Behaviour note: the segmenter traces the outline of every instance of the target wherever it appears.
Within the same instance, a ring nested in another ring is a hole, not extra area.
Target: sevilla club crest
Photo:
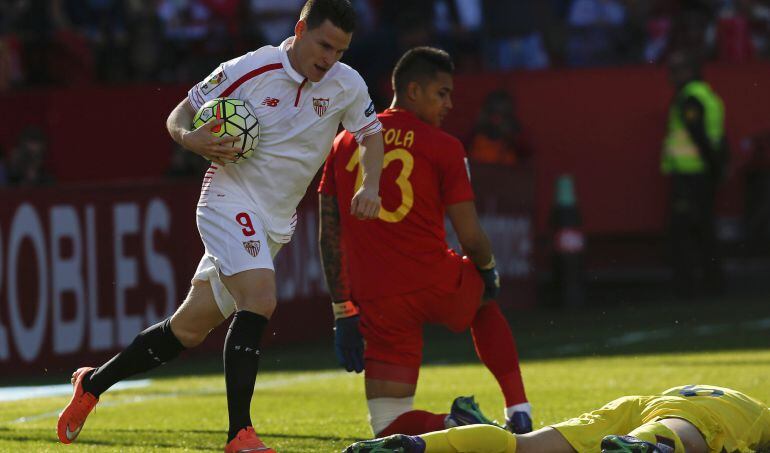
[[[325,114],[328,108],[329,104],[329,98],[313,98],[313,107],[318,116],[321,117]]]
[[[258,254],[260,250],[261,246],[261,242],[258,240],[255,241],[245,241],[244,240],[243,245],[245,249],[252,257],[256,257]]]

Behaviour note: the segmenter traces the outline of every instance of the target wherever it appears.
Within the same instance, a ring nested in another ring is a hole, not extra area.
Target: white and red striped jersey
[[[360,141],[364,138],[380,131],[381,127],[364,81],[356,71],[344,63],[336,63],[319,82],[310,82],[291,67],[288,57],[287,50],[293,38],[288,38],[278,47],[266,46],[220,65],[212,74],[189,90],[187,99],[197,111],[206,101],[219,97],[230,97],[244,100],[255,113],[260,123],[260,135],[258,145],[253,156],[244,162],[224,166],[212,165],[205,176],[198,206],[208,206],[244,202],[259,215],[271,239],[280,243],[289,242],[296,223],[296,208],[311,181],[329,153],[340,123]]]

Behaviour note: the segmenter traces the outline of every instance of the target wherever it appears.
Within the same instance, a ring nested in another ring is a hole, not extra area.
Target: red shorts
[[[357,301],[360,309],[360,330],[366,342],[364,358],[367,364],[367,377],[405,382],[416,381],[417,372],[422,360],[423,338],[423,325],[427,323],[442,324],[454,332],[460,332],[469,328],[480,306],[484,287],[483,282],[474,265],[470,260],[457,256],[456,260],[462,260],[456,274],[440,280],[436,285],[407,294]],[[402,369],[401,375],[405,372],[414,374],[409,377],[384,375],[379,365],[386,365],[385,368]]]

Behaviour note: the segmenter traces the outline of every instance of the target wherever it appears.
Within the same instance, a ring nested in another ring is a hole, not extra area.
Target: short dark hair
[[[392,78],[392,82],[393,88],[396,93],[402,93],[406,88],[410,82],[415,81],[421,83],[428,79],[433,79],[440,72],[452,74],[454,71],[454,64],[450,56],[446,51],[432,47],[423,46],[411,49],[402,56],[397,63],[393,71]]]
[[[304,20],[307,24],[309,30],[319,27],[327,19],[334,25],[339,28],[348,33],[352,33],[356,26],[356,14],[350,0],[307,0],[300,14],[300,20]]]

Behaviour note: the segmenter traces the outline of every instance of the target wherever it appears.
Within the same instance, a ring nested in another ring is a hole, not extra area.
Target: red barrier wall
[[[108,185],[71,185],[66,187],[3,191],[0,206],[0,368],[3,374],[39,373],[47,370],[66,370],[85,363],[99,363],[130,343],[138,331],[170,315],[184,297],[203,250],[194,221],[198,183],[155,183]],[[317,250],[317,197],[312,189],[300,205],[298,225],[291,243],[280,252],[276,261],[279,305],[265,338],[267,344],[307,341],[331,335],[331,313]],[[481,183],[509,189],[497,193],[479,186],[480,191],[490,195],[479,196],[480,213],[491,238],[500,246],[497,258],[505,289],[500,300],[507,305],[528,305],[534,303],[534,282],[532,268],[531,190],[526,177],[516,178],[516,186],[496,168],[480,168],[476,173]],[[220,351],[223,329],[218,329],[212,340],[205,343],[203,349]]]
[[[166,132],[165,121],[168,114],[185,95],[184,88],[177,86],[126,86],[112,87],[79,88],[70,90],[56,90],[0,96],[0,102],[12,115],[0,122],[0,145],[7,150],[14,142],[21,128],[28,124],[36,124],[45,128],[49,139],[50,157],[47,164],[59,182],[101,181],[155,179],[166,171],[169,165],[173,143]]]
[[[519,116],[532,142],[536,182],[536,215],[538,233],[546,229],[555,178],[562,173],[574,174],[586,231],[590,234],[614,234],[659,232],[663,229],[666,197],[666,183],[658,170],[660,145],[664,133],[668,104],[673,92],[668,83],[665,68],[641,67],[525,72],[506,75],[483,75],[457,77],[453,113],[449,117],[445,127],[464,139],[471,133],[475,116],[487,92],[499,88],[506,89],[514,95]],[[738,169],[745,158],[740,152],[742,140],[770,127],[770,64],[753,64],[737,66],[708,66],[704,76],[724,99],[726,110],[726,124],[732,150],[733,165]],[[739,213],[742,209],[742,182],[739,177],[735,177],[723,188],[720,199],[720,212],[727,214]]]

